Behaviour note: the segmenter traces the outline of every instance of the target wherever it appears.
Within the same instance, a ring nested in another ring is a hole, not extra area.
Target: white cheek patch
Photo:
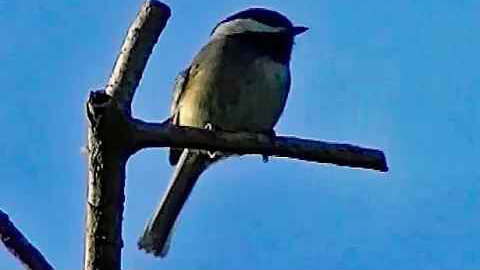
[[[288,29],[284,27],[273,27],[259,22],[251,19],[238,19],[223,23],[217,27],[211,37],[213,38],[215,37],[241,33],[248,32],[265,32],[272,33],[285,31]]]

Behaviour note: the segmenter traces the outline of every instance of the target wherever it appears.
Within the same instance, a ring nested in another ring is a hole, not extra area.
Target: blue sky
[[[276,129],[277,133],[356,144],[381,149],[386,153],[391,170],[386,174],[365,170],[308,163],[278,158],[264,165],[259,156],[230,159],[214,166],[203,175],[182,213],[170,252],[166,259],[157,259],[136,249],[136,241],[166,187],[171,172],[164,149],[143,150],[132,158],[128,165],[124,230],[123,269],[199,268],[204,269],[319,269],[323,268],[376,269],[454,269],[479,268],[480,262],[479,240],[480,173],[478,169],[480,104],[478,71],[480,39],[478,34],[480,1],[401,1],[262,0],[202,1],[169,1],[173,15],[151,58],[134,101],[133,114],[145,120],[160,121],[167,117],[171,85],[176,73],[187,65],[206,40],[211,28],[226,15],[253,5],[266,6],[284,13],[297,23],[311,28],[296,40],[292,64],[293,83],[286,110]],[[58,269],[79,269],[82,264],[86,169],[81,149],[85,143],[86,127],[84,104],[89,90],[103,87],[126,31],[142,1],[78,0],[10,1],[0,0],[0,50],[2,98],[0,109],[1,140],[0,155],[0,207]],[[0,269],[22,269],[2,245],[0,249]]]

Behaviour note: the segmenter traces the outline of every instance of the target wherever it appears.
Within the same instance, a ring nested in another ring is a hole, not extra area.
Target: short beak
[[[292,30],[294,36],[298,35],[308,30],[309,29],[308,27],[300,26],[294,26]]]

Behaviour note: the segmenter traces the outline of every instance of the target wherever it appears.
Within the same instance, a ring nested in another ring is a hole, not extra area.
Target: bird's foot
[[[272,145],[275,139],[276,135],[276,134],[274,130],[273,129],[268,132],[264,134],[269,137],[270,140],[270,142]],[[266,154],[262,154],[262,159],[264,163],[267,163],[269,160],[269,155]]]
[[[218,157],[221,153],[222,152],[216,151],[206,151],[206,152],[209,157],[209,158],[214,159]],[[204,129],[211,131],[214,131],[218,129],[213,123],[207,122],[209,123],[205,124]]]
[[[211,131],[214,131],[218,128],[214,127],[214,124],[213,124],[209,122],[210,123],[205,124],[204,129]]]

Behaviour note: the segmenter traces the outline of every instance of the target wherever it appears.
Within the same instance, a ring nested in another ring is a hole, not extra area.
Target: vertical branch
[[[88,137],[88,179],[86,213],[86,225],[84,259],[84,270],[119,270],[121,266],[121,249],[123,245],[121,235],[124,203],[125,169],[126,162],[132,152],[131,113],[131,103],[149,57],[170,15],[170,10],[166,5],[156,1],[146,1],[129,29],[116,61],[111,75],[105,90],[91,93],[87,105],[87,114],[89,122]]]
[[[121,235],[122,229],[125,177],[125,165],[128,154],[122,150],[122,142],[126,142],[126,136],[115,137],[115,132],[121,132],[121,121],[114,121],[121,119],[121,115],[115,114],[115,110],[106,105],[104,110],[99,109],[103,100],[109,100],[104,104],[112,103],[110,97],[104,94],[92,93],[88,102],[87,113],[91,124],[88,135],[88,149],[89,153],[86,216],[86,226],[84,258],[84,269],[121,269],[121,249],[123,245]]]

